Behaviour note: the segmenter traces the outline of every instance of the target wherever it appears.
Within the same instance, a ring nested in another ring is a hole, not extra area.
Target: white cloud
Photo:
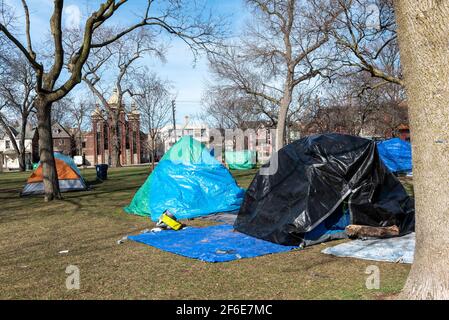
[[[64,9],[64,16],[65,22],[64,24],[66,28],[70,29],[74,29],[79,27],[81,22],[81,11],[77,5],[70,5],[65,8]]]

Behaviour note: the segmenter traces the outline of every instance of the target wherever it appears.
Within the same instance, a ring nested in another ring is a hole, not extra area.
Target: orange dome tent
[[[86,190],[87,188],[86,184],[78,168],[71,158],[60,153],[54,153],[58,178],[59,182],[60,191],[64,192],[80,190]],[[21,194],[21,195],[42,194],[44,193],[42,164],[40,162],[38,166],[28,179]]]

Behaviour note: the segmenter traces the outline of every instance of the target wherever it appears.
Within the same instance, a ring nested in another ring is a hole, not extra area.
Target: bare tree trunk
[[[155,156],[155,137],[152,137],[152,170],[154,170],[155,166],[155,158],[154,160]]]
[[[83,149],[82,145],[83,141],[81,127],[79,127],[79,155],[82,156],[83,154]]]
[[[28,116],[22,115],[21,128],[21,137],[19,143],[19,153],[18,155],[20,171],[25,171],[26,169],[26,165],[25,161],[26,155],[25,140],[26,130],[27,120]]]
[[[286,123],[288,111],[292,100],[292,88],[290,88],[291,84],[287,81],[284,91],[284,95],[280,102],[279,110],[277,127],[276,132],[276,143],[275,150],[277,151],[284,147],[286,138]]]
[[[54,199],[61,199],[56,167],[53,151],[52,124],[51,121],[51,104],[39,97],[35,102],[35,109],[37,110],[38,126],[39,144],[40,160],[43,170],[43,181],[44,185],[45,201],[50,201]]]
[[[278,124],[276,130],[276,143],[275,150],[277,151],[281,149],[284,145],[285,135],[286,115],[288,111],[288,106],[286,105],[281,104],[279,111],[278,122]]]
[[[413,163],[416,204],[416,245],[414,262],[402,294],[402,298],[417,299],[449,299],[449,239],[447,235],[449,222],[449,129],[448,125],[449,113],[448,103],[449,99],[449,46],[449,2],[437,0],[399,0],[395,2],[401,58],[408,98],[413,150]]]
[[[111,167],[121,167],[120,156],[120,140],[119,140],[121,135],[119,135],[119,123],[117,111],[115,111],[115,110],[111,112],[111,144],[112,148],[111,153]]]

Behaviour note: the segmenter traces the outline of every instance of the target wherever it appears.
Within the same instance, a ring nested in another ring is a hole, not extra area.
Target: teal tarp
[[[237,170],[245,170],[255,168],[256,164],[256,155],[255,151],[245,150],[241,151],[225,151],[225,161],[228,165],[230,169]]]

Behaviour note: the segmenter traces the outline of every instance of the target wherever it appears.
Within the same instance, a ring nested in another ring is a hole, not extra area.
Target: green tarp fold
[[[235,170],[245,170],[255,168],[256,164],[256,155],[255,151],[244,150],[242,151],[225,151],[225,161],[228,165],[230,169]]]

